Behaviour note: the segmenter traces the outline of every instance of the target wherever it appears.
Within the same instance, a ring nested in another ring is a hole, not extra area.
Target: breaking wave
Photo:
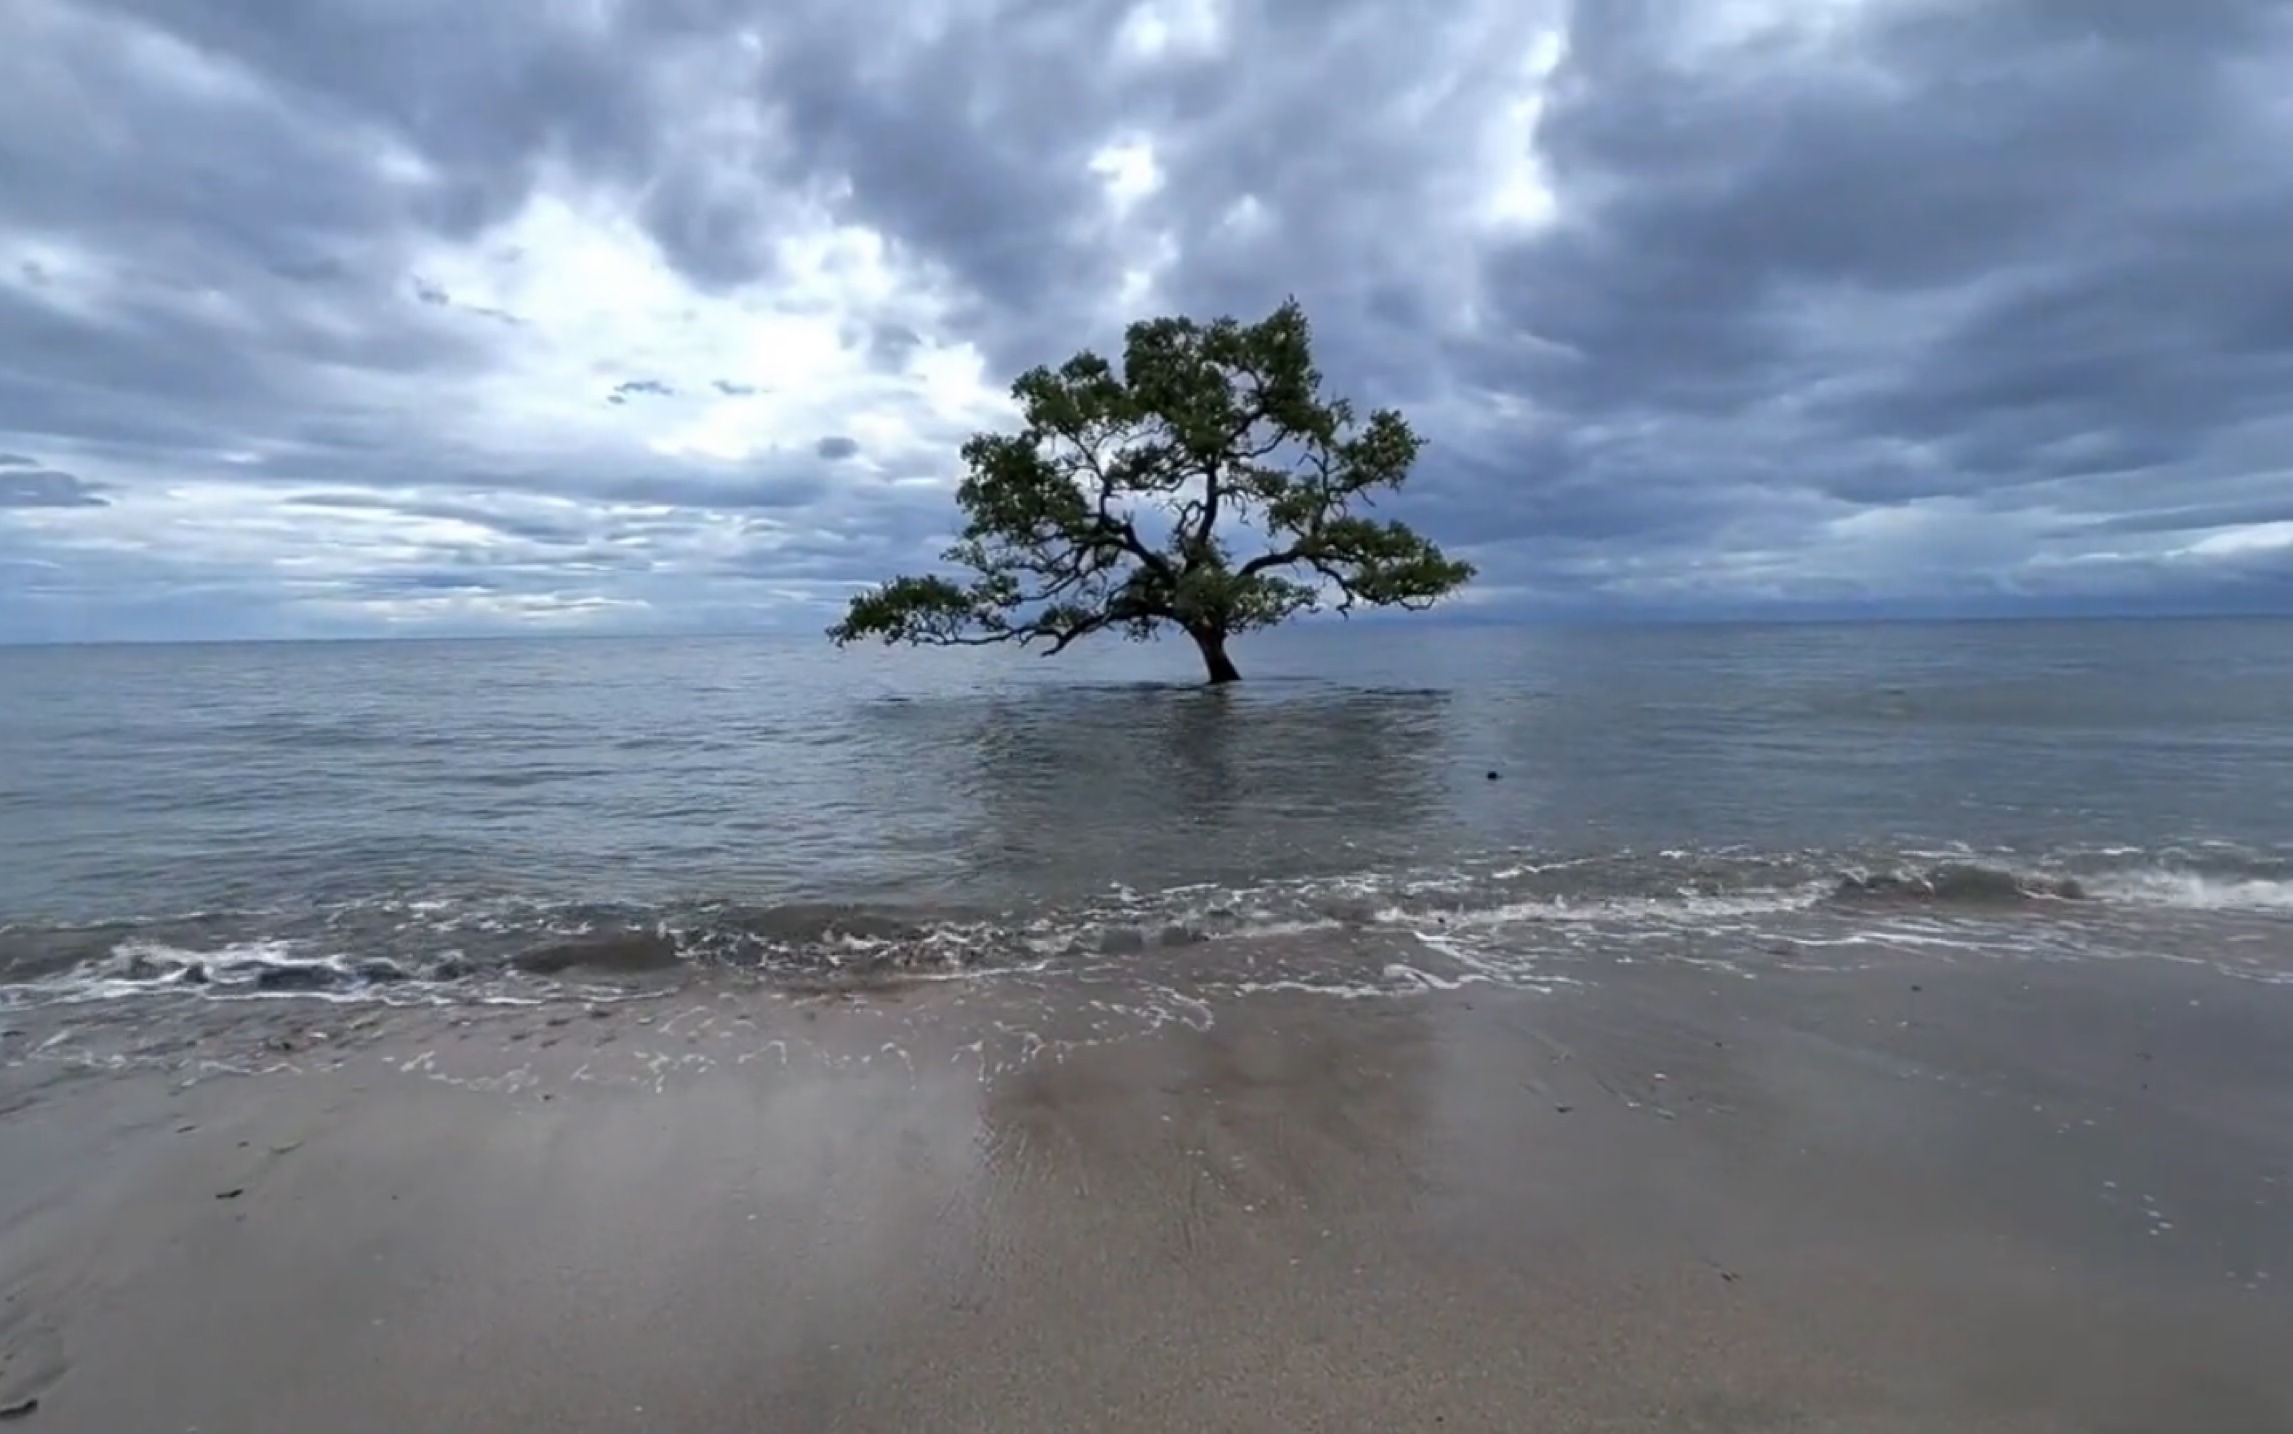
[[[751,904],[703,901],[664,905],[397,896],[311,908],[213,912],[79,925],[0,925],[0,1005],[184,995],[226,1000],[283,997],[431,1002],[482,998],[546,983],[604,986],[701,966],[746,970],[795,986],[855,986],[1062,963],[1155,961],[1181,949],[1331,929],[1418,939],[1471,964],[1473,951],[1564,946],[1576,953],[1671,933],[1729,936],[1753,943],[1897,923],[1921,940],[1935,940],[1932,922],[2206,912],[2293,915],[2293,855],[2225,849],[2152,853],[2117,848],[2056,853],[2030,863],[1969,851],[1911,851],[1854,860],[1816,852],[1674,851],[1560,858],[1508,853],[1448,868],[1235,886],[1197,885],[1141,893],[1116,887],[1089,901],[1027,912],[825,903]]]

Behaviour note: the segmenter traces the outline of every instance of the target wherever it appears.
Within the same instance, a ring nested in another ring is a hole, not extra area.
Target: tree
[[[943,559],[967,577],[903,576],[856,596],[828,635],[839,646],[863,639],[931,645],[1048,644],[1052,654],[1100,630],[1145,640],[1174,625],[1193,638],[1214,685],[1240,677],[1227,652],[1228,638],[1330,605],[1425,609],[1469,580],[1474,571],[1402,524],[1357,514],[1406,480],[1423,444],[1398,412],[1382,408],[1358,423],[1348,400],[1322,399],[1306,315],[1293,299],[1256,324],[1165,317],[1131,324],[1120,370],[1086,349],[1057,369],[1037,366],[1013,384],[1025,426],[1018,433],[974,435],[960,450],[968,473],[955,494],[966,524]],[[1259,550],[1236,562],[1237,530]]]

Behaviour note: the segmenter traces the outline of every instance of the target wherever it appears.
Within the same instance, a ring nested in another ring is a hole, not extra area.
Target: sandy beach
[[[293,1000],[217,1009],[171,1069],[104,1069],[101,1030],[57,1040],[67,1015],[16,1011],[0,1044],[0,1402],[40,1434],[754,1430],[2257,1431],[2293,1430],[2293,988],[2174,963],[1945,962],[1894,954],[1852,970],[1729,971],[1623,963],[1598,984],[1540,993],[1482,988],[1355,1000],[1280,991],[1213,1004],[1051,974],[806,996],[710,978],[613,1003],[385,1012]]]

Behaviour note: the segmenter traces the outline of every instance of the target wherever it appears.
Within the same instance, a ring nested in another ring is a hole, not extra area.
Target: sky
[[[948,540],[962,438],[1010,422],[1009,380],[1160,313],[1257,318],[1292,294],[1306,305],[1332,391],[1405,411],[1429,445],[1407,493],[1387,507],[1480,567],[1460,618],[2293,609],[2293,7],[2282,0],[853,0],[849,0],[7,0],[0,8],[0,641],[518,631],[819,630],[859,584],[930,567]]]

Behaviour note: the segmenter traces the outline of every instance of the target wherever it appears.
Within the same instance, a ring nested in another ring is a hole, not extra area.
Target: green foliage
[[[902,577],[858,596],[829,635],[838,645],[864,639],[939,645],[1045,641],[1053,652],[1102,629],[1143,640],[1172,623],[1197,639],[1216,679],[1233,675],[1222,654],[1225,638],[1328,605],[1424,609],[1470,580],[1473,571],[1403,525],[1355,514],[1404,482],[1423,444],[1398,412],[1381,409],[1358,421],[1349,401],[1322,399],[1306,316],[1293,300],[1259,323],[1161,318],[1129,326],[1121,372],[1092,352],[1023,374],[1012,387],[1026,424],[1017,434],[977,434],[961,450],[968,473],[956,494],[966,524],[944,558],[970,578]],[[1228,542],[1238,522],[1265,538],[1262,549],[1238,561]]]

